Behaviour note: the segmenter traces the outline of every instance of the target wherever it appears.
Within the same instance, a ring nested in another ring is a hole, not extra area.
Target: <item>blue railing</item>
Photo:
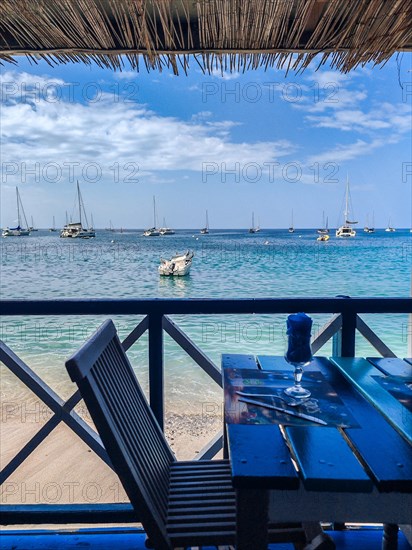
[[[150,404],[161,426],[164,421],[164,332],[177,342],[200,367],[218,384],[222,385],[220,368],[170,319],[169,315],[204,315],[285,314],[302,311],[312,314],[333,314],[312,343],[314,353],[318,352],[325,343],[333,339],[333,356],[355,356],[357,330],[373,345],[380,355],[391,357],[395,356],[392,350],[372,331],[359,315],[364,314],[412,314],[412,298],[353,298],[342,296],[334,298],[217,299],[185,299],[87,300],[5,300],[0,302],[1,313],[5,324],[8,317],[19,316],[29,317],[34,316],[145,316],[122,342],[127,351],[147,330],[148,334],[149,377],[149,394]],[[0,360],[32,391],[54,412],[53,416],[9,462],[0,473],[0,484],[4,483],[54,429],[61,421],[71,429],[103,460],[110,466],[106,452],[95,433],[73,410],[81,398],[77,391],[65,402],[11,350],[2,342],[0,348]],[[2,524],[45,522],[45,513],[49,523],[91,522],[106,522],[108,517],[113,517],[116,522],[129,522],[135,519],[128,504],[103,504],[99,505],[15,505],[2,507]],[[212,458],[222,447],[222,434],[218,433],[198,455],[197,459]]]

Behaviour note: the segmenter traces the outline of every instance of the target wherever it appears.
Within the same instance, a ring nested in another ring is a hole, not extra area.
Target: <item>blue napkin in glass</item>
[[[304,313],[296,313],[288,316],[287,321],[288,348],[285,357],[289,363],[306,363],[312,360],[312,354],[310,342],[311,337],[312,319]]]

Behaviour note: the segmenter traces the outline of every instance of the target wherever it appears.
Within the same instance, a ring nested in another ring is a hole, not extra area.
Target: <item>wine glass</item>
[[[288,341],[287,350],[285,356],[286,361],[294,367],[294,385],[283,390],[288,396],[300,399],[310,397],[311,393],[308,389],[302,387],[301,383],[304,367],[310,364],[312,357],[312,353],[310,341],[311,335],[312,319],[304,313],[298,313],[287,316],[287,329],[286,333],[288,337]]]

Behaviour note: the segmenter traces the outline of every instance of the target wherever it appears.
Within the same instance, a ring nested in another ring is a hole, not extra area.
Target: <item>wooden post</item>
[[[407,331],[408,337],[408,353],[407,357],[412,358],[412,313],[409,314],[409,319]],[[411,281],[411,286],[410,295],[412,298],[412,278]]]
[[[164,381],[163,358],[163,339],[162,314],[156,313],[149,313],[148,317],[149,339],[148,345],[149,349],[149,383],[150,405],[159,424],[162,430],[164,426]]]
[[[397,524],[384,524],[383,526],[384,530],[382,544],[382,550],[398,550],[398,533],[399,529]]]
[[[333,336],[332,355],[338,357],[355,357],[355,351],[356,329],[357,319],[357,315],[355,312],[343,310],[341,314],[342,318],[342,328]],[[350,296],[338,296],[339,298],[350,299]]]

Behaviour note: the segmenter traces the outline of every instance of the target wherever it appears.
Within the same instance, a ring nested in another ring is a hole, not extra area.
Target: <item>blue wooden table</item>
[[[371,360],[355,358],[319,358],[314,359],[308,370],[318,373],[331,386],[354,421],[350,427],[342,427],[336,424],[320,425],[302,419],[297,426],[294,417],[286,418],[282,424],[275,422],[253,424],[253,420],[226,422],[226,443],[231,461],[233,481],[237,496],[237,518],[238,550],[267,548],[267,522],[330,522],[383,523],[386,527],[383,549],[396,548],[397,526],[412,524],[412,413],[380,384],[376,377],[384,377],[388,374]],[[235,393],[227,378],[233,379],[246,368],[274,372],[290,368],[282,357],[234,355],[222,355],[222,366],[225,377],[225,411],[234,404],[227,397],[229,391]],[[399,359],[403,377],[412,372],[412,365]],[[243,402],[238,404],[248,411],[246,417],[253,417],[254,406]],[[247,393],[247,379],[242,391]]]

